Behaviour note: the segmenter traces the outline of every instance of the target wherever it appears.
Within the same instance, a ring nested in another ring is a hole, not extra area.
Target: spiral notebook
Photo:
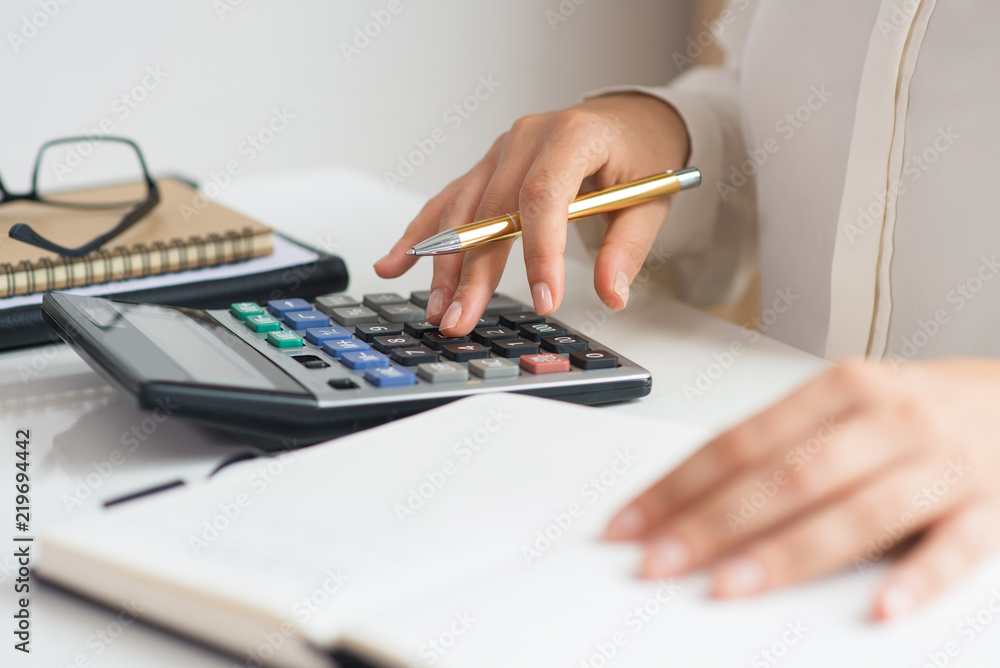
[[[237,262],[268,255],[273,251],[272,230],[267,226],[205,198],[189,185],[174,179],[157,180],[162,200],[151,213],[98,251],[81,258],[67,258],[4,236],[0,238],[0,298],[5,298],[152,276]],[[0,229],[8,229],[18,222],[28,222],[44,237],[58,240],[67,247],[82,244],[114,226],[117,215],[107,211],[79,210],[51,207],[30,202],[13,202],[0,208]],[[130,187],[126,185],[92,190],[94,202],[121,200],[114,191]]]

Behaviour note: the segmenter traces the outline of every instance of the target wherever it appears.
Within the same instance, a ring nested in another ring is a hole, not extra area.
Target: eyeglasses
[[[68,257],[81,257],[96,250],[146,216],[160,201],[159,191],[149,173],[139,147],[129,139],[105,136],[100,138],[72,137],[49,141],[41,147],[33,171],[31,192],[23,194],[10,193],[0,180],[0,205],[18,201],[36,202],[45,205],[85,211],[112,211],[126,209],[116,226],[93,239],[74,248],[68,248],[44,237],[25,222],[16,223],[9,230],[10,238]],[[94,183],[123,183],[113,188],[94,189]]]

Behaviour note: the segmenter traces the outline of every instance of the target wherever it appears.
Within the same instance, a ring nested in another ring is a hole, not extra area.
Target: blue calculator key
[[[322,350],[333,357],[338,358],[343,354],[347,352],[364,351],[371,350],[369,345],[357,339],[352,338],[350,339],[341,339],[328,341],[322,344]]]
[[[297,311],[289,312],[283,316],[283,323],[293,330],[300,330],[312,327],[323,327],[331,325],[329,317],[318,311],[310,310],[308,311]]]
[[[306,338],[309,342],[317,345],[321,345],[327,341],[352,338],[352,334],[347,329],[340,327],[311,327],[306,329]]]
[[[298,298],[293,299],[277,300],[268,301],[268,309],[271,313],[280,317],[284,317],[287,313],[295,311],[308,311],[313,310],[313,306],[304,299]]]
[[[365,371],[365,378],[371,383],[381,388],[408,386],[416,383],[416,376],[415,372],[399,367],[389,366],[391,367],[370,368]]]
[[[369,350],[365,351],[343,352],[339,358],[340,362],[351,369],[369,369],[390,366],[389,358],[382,354],[376,351]]]

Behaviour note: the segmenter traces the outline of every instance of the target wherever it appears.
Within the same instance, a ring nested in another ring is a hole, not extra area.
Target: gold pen
[[[689,168],[678,171],[669,171],[578,196],[568,207],[568,221],[616,210],[654,200],[682,190],[698,186],[701,181],[701,172],[696,168]],[[498,241],[516,238],[522,234],[519,212],[473,222],[439,233],[415,245],[406,254],[420,256],[446,254],[460,252]]]

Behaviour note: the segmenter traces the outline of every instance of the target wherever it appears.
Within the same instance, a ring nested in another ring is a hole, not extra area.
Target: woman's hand
[[[593,98],[567,110],[521,118],[497,141],[478,164],[428,202],[389,253],[375,264],[376,273],[385,278],[401,275],[417,260],[404,251],[437,232],[476,220],[520,210],[526,269],[535,311],[543,316],[557,310],[564,293],[563,255],[567,232],[567,209],[587,179],[589,189],[606,187],[683,166],[688,156],[688,139],[684,123],[669,104],[637,92]],[[465,335],[476,325],[500,279],[512,242],[501,242],[463,253],[436,257],[426,317],[447,335]],[[666,198],[613,213],[595,265],[595,287],[600,298],[611,308],[619,311],[628,301],[629,285],[639,270],[667,214],[670,199]]]
[[[747,595],[805,580],[847,567],[863,570],[892,547],[907,540],[907,549],[892,569],[875,600],[874,615],[883,619],[915,607],[947,587],[1000,544],[1000,362],[958,359],[905,365],[895,370],[888,364],[853,362],[834,367],[765,411],[716,438],[621,511],[610,523],[606,534],[612,539],[646,539],[647,547],[641,575],[661,577],[683,573],[714,561],[714,594],[723,597]]]

